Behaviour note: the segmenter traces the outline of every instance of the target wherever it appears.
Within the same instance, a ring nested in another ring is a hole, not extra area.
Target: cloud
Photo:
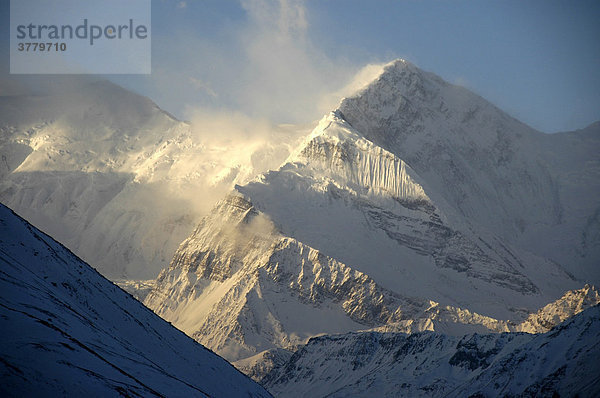
[[[358,92],[381,74],[386,63],[387,62],[379,63],[368,64],[360,69],[351,79],[347,84],[337,90],[325,94],[321,99],[322,108],[333,108],[332,104],[336,104],[343,98],[348,97]]]
[[[308,24],[306,10],[302,2],[291,0],[245,0],[242,4],[248,15],[250,22],[240,37],[247,61],[243,76],[245,82],[243,90],[238,90],[239,105],[252,113],[275,119],[286,117],[293,122],[305,121],[318,118],[326,111],[320,98],[344,84],[351,74],[351,69],[341,61],[333,59],[313,44],[308,35]]]
[[[187,3],[185,1],[182,1],[178,2],[176,7],[179,9],[182,9],[187,7]]]
[[[190,122],[194,142],[202,147],[201,153],[191,155],[171,170],[178,175],[196,175],[195,184],[173,189],[192,203],[203,213],[236,184],[244,184],[257,175],[271,169],[277,169],[305,136],[309,134],[314,122],[338,105],[341,97],[349,95],[376,75],[379,65],[372,65],[362,68],[332,57],[312,42],[310,36],[310,18],[303,2],[294,0],[242,0],[240,4],[246,17],[207,37],[198,35],[187,26],[177,27],[170,31],[171,36],[153,38],[160,47],[161,56],[153,66],[152,82],[157,96],[149,95],[163,107],[161,100],[178,106],[177,116]],[[189,2],[188,10],[197,5]]]
[[[235,183],[245,183],[249,179],[262,172],[279,167],[289,154],[296,146],[301,138],[310,132],[310,127],[303,125],[277,125],[265,118],[254,118],[238,111],[226,110],[217,111],[199,108],[192,108],[187,110],[189,117],[194,141],[202,144],[205,148],[213,153],[209,161],[214,164],[219,164],[215,169],[219,173],[211,177],[215,182],[223,176],[223,170],[230,170],[237,169]]]
[[[154,58],[153,71],[149,84],[155,86],[147,92],[162,106],[179,117],[188,118],[189,109],[196,108],[237,111],[254,118],[265,118],[275,123],[303,123],[316,120],[337,105],[340,100],[332,95],[339,92],[360,68],[346,60],[333,57],[313,42],[310,36],[310,16],[303,1],[295,0],[241,0],[239,4],[245,16],[220,25],[206,36],[186,25],[170,28],[168,37],[160,36],[153,37],[153,44],[159,48],[153,53],[162,55]],[[188,2],[189,13],[198,4]]]
[[[242,0],[241,4],[248,14],[255,26],[261,28],[269,32],[276,32],[281,35],[304,35],[308,26],[306,18],[306,11],[302,1],[294,0]]]
[[[210,38],[193,36],[190,31],[175,32],[180,38],[169,38],[165,44],[169,55],[162,58],[158,68],[154,68],[153,79],[159,85],[161,97],[181,101],[180,116],[190,122],[195,142],[203,145],[202,163],[195,168],[203,170],[199,185],[203,198],[202,211],[206,211],[214,201],[223,195],[236,184],[244,184],[257,175],[271,169],[277,169],[310,131],[313,123],[338,105],[341,98],[349,95],[372,79],[381,70],[381,65],[369,65],[361,69],[343,60],[334,58],[312,43],[309,33],[310,19],[303,2],[295,0],[242,0],[240,4],[246,15],[244,23],[236,24]],[[195,37],[184,41],[182,37]]]
[[[184,186],[175,186],[172,191],[178,196],[182,197],[201,214],[205,214],[213,205],[237,184],[245,184],[261,173],[278,168],[298,144],[301,138],[309,133],[309,128],[300,126],[275,125],[265,118],[252,118],[238,111],[226,110],[217,111],[199,108],[191,108],[186,111],[190,120],[192,138],[195,148],[181,155],[176,163],[171,165],[170,173],[174,176],[191,176],[191,180],[186,180]]]
[[[200,91],[202,91],[212,97],[217,97],[217,95],[213,89],[206,83],[199,79],[190,76],[189,81],[193,87]]]

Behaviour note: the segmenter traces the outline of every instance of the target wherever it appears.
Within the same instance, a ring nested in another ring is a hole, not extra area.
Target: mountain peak
[[[408,61],[402,59],[398,59],[384,65],[381,69],[380,73],[376,75],[372,81],[349,97],[342,99],[341,103],[339,108],[343,110],[352,107],[356,102],[365,97],[372,99],[376,97],[380,100],[376,103],[385,102],[395,102],[399,96],[412,97],[416,95],[421,97],[425,94],[424,89],[424,83],[426,79],[441,81],[437,76],[423,71]]]
[[[426,74],[433,76],[433,74],[426,72],[418,67],[414,64],[409,61],[399,58],[388,63],[384,65],[382,73],[379,77],[396,76],[405,76],[408,74],[417,74],[422,77]]]
[[[385,65],[377,76],[371,82],[349,97],[343,98],[338,108],[346,120],[369,139],[387,149],[402,144],[404,139],[411,135],[419,135],[424,132],[428,133],[427,143],[431,145],[431,139],[437,140],[446,137],[464,139],[459,136],[476,139],[476,144],[493,145],[496,137],[496,129],[509,132],[518,131],[528,135],[535,135],[536,131],[510,116],[480,96],[463,87],[449,83],[433,73],[425,71],[405,60],[399,59]]]

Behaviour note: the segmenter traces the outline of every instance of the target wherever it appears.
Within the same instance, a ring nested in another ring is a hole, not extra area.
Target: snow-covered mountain
[[[66,88],[46,95],[0,96],[0,201],[15,210],[62,242],[106,276],[115,279],[154,279],[170,260],[177,247],[191,232],[203,214],[236,183],[246,181],[259,172],[278,165],[288,154],[287,147],[296,133],[293,128],[283,126],[276,131],[280,141],[274,139],[266,145],[245,145],[237,148],[236,143],[207,140],[208,135],[220,136],[221,131],[198,133],[190,123],[181,122],[159,108],[150,100],[105,81],[72,81]]]
[[[586,285],[584,288],[568,292],[561,298],[547,305],[536,312],[531,314],[521,323],[514,328],[514,330],[530,333],[543,333],[553,328],[573,315],[581,312],[587,308],[594,306],[600,303],[600,295],[598,291],[594,286]]]
[[[380,76],[325,117],[278,170],[268,172],[228,194],[179,247],[169,267],[162,272],[144,303],[196,339],[245,369],[253,369],[256,358],[276,364],[286,355],[280,349],[293,351],[312,336],[370,329],[412,332],[434,330],[456,336],[471,332],[510,331],[536,311],[567,292],[598,281],[598,247],[595,217],[598,207],[598,154],[597,135],[591,130],[549,137],[515,120],[480,97],[400,60],[385,66]],[[580,310],[575,306],[554,307],[562,314],[545,324],[542,314],[522,329],[545,330]],[[547,250],[558,236],[556,230],[567,237]],[[551,154],[563,150],[558,158]],[[536,236],[536,244],[527,243]]]
[[[421,397],[577,396],[582,397],[597,397],[600,392],[600,367],[597,358],[600,353],[598,338],[600,334],[600,306],[595,305],[546,333],[538,335],[518,333],[492,334],[473,334],[457,337],[428,332],[412,334],[365,332],[312,338],[307,345],[300,347],[286,363],[275,368],[263,379],[263,383],[275,396],[284,397],[396,397],[400,396]]]
[[[369,140],[403,159],[427,182],[431,199],[450,217],[466,221],[473,226],[482,227],[508,242],[566,266],[577,277],[597,284],[600,279],[600,235],[599,204],[600,186],[600,121],[584,129],[569,133],[547,134],[536,131],[511,117],[480,97],[461,87],[449,84],[433,74],[421,70],[407,62],[399,60],[389,65],[377,79],[355,95],[342,101],[339,108],[345,120]]]
[[[144,396],[269,397],[268,392],[235,369],[224,360],[180,332],[103,277],[63,246],[22,219],[4,206],[0,204],[0,328],[2,335],[0,342],[0,395],[5,396]]]

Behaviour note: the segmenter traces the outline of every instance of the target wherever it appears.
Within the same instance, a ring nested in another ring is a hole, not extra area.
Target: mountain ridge
[[[140,395],[157,396],[176,395],[269,397],[268,393],[215,354],[192,340],[160,318],[109,281],[63,246],[18,216],[4,205],[0,205],[0,260],[4,265],[1,273],[0,318],[3,334],[0,344],[0,372],[3,382],[0,389],[5,396],[39,395]]]
[[[597,284],[600,276],[592,259],[598,257],[598,241],[589,242],[587,256],[574,251],[575,242],[559,239],[560,235],[577,236],[590,223],[598,229],[594,216],[598,208],[597,202],[581,200],[585,193],[589,197],[600,193],[597,168],[598,158],[592,152],[600,146],[594,124],[571,134],[543,134],[515,119],[481,97],[461,87],[447,83],[431,73],[422,71],[408,62],[400,60],[386,65],[381,75],[355,95],[342,100],[338,109],[348,122],[374,143],[394,153],[409,164],[433,189],[436,201],[451,218],[471,220],[472,227],[489,230],[515,245],[569,266],[575,275]],[[589,185],[573,187],[571,180],[574,175],[591,179]],[[551,236],[552,244],[547,244],[539,235]],[[584,209],[574,209],[574,203],[585,204]],[[573,188],[580,189],[574,196]],[[589,246],[595,247],[590,253]]]
[[[453,337],[431,332],[423,332],[410,335],[405,334],[364,332],[312,338],[286,361],[263,376],[262,382],[275,396],[316,396],[341,397],[350,394],[357,397],[378,396],[476,397],[553,395],[591,397],[600,392],[600,380],[595,359],[599,348],[595,341],[599,326],[600,306],[596,305],[560,324],[550,331],[539,335],[512,333],[479,335],[475,334]]]
[[[227,135],[232,128],[217,117],[207,126],[181,122],[161,109],[152,101],[109,82],[75,79],[61,81],[65,87],[58,87],[44,95],[0,97],[0,201],[21,213],[32,222],[46,230],[112,279],[153,279],[168,262],[179,245],[218,198],[238,182],[243,182],[287,156],[287,149],[303,127],[275,126],[255,143],[238,133],[240,144],[226,137],[219,142],[220,128]],[[253,123],[243,118],[241,128],[249,129]]]

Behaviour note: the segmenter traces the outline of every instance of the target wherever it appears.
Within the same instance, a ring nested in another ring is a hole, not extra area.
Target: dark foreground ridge
[[[237,370],[223,359],[192,340],[153,313],[126,293],[103,277],[64,247],[22,219],[5,206],[0,204],[0,328],[2,332],[0,343],[0,392],[2,396],[82,396],[90,393],[96,396],[156,396],[269,397],[269,393]]]

